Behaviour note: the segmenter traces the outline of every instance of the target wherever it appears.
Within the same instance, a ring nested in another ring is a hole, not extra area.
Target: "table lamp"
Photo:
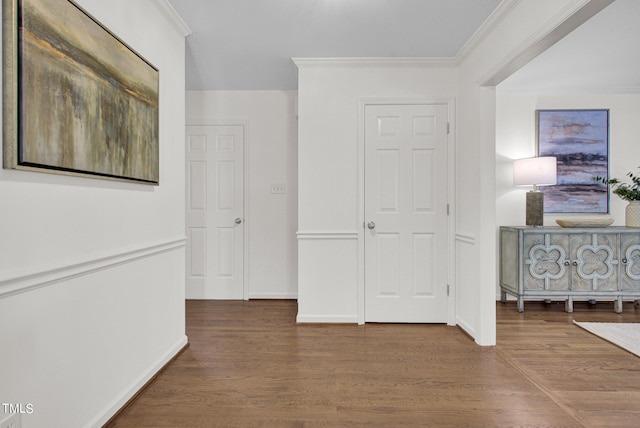
[[[555,185],[557,181],[557,161],[555,157],[534,157],[530,158],[519,159],[514,161],[514,186],[533,185],[533,191],[527,192],[526,201],[526,226],[543,227],[544,203],[544,194],[538,190],[538,186]]]

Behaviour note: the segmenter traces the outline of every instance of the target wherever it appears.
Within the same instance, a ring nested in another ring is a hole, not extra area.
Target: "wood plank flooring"
[[[640,425],[640,358],[573,325],[573,321],[640,322],[640,309],[627,302],[621,315],[613,313],[613,303],[576,303],[573,315],[565,313],[563,303],[526,302],[524,313],[518,313],[513,302],[497,305],[497,347],[479,347],[459,328],[442,325],[391,324],[343,325],[296,325],[296,301],[187,301],[187,334],[191,345],[107,426],[111,428],[137,427],[373,427],[501,427],[505,426],[570,427],[635,427]]]

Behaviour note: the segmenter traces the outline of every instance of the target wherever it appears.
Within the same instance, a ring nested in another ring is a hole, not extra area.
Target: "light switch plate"
[[[271,185],[271,193],[274,194],[285,194],[286,192],[286,185],[283,183],[275,183]]]

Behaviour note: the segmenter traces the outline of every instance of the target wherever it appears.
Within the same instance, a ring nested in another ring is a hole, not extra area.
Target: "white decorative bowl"
[[[614,219],[609,217],[604,217],[600,218],[572,218],[556,219],[556,223],[562,227],[569,228],[595,228],[606,227],[610,225],[614,222]]]

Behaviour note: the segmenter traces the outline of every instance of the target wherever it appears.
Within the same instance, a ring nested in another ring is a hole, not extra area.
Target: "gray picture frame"
[[[124,181],[159,185],[159,70],[141,56],[72,0],[2,0],[3,24],[3,168]]]
[[[553,186],[546,186],[539,188],[544,194],[544,213],[572,213],[605,214],[609,213],[609,192],[607,186],[593,179],[597,176],[608,177],[609,165],[609,109],[556,109],[552,110],[536,110],[537,156],[553,156],[557,158],[557,184]]]

